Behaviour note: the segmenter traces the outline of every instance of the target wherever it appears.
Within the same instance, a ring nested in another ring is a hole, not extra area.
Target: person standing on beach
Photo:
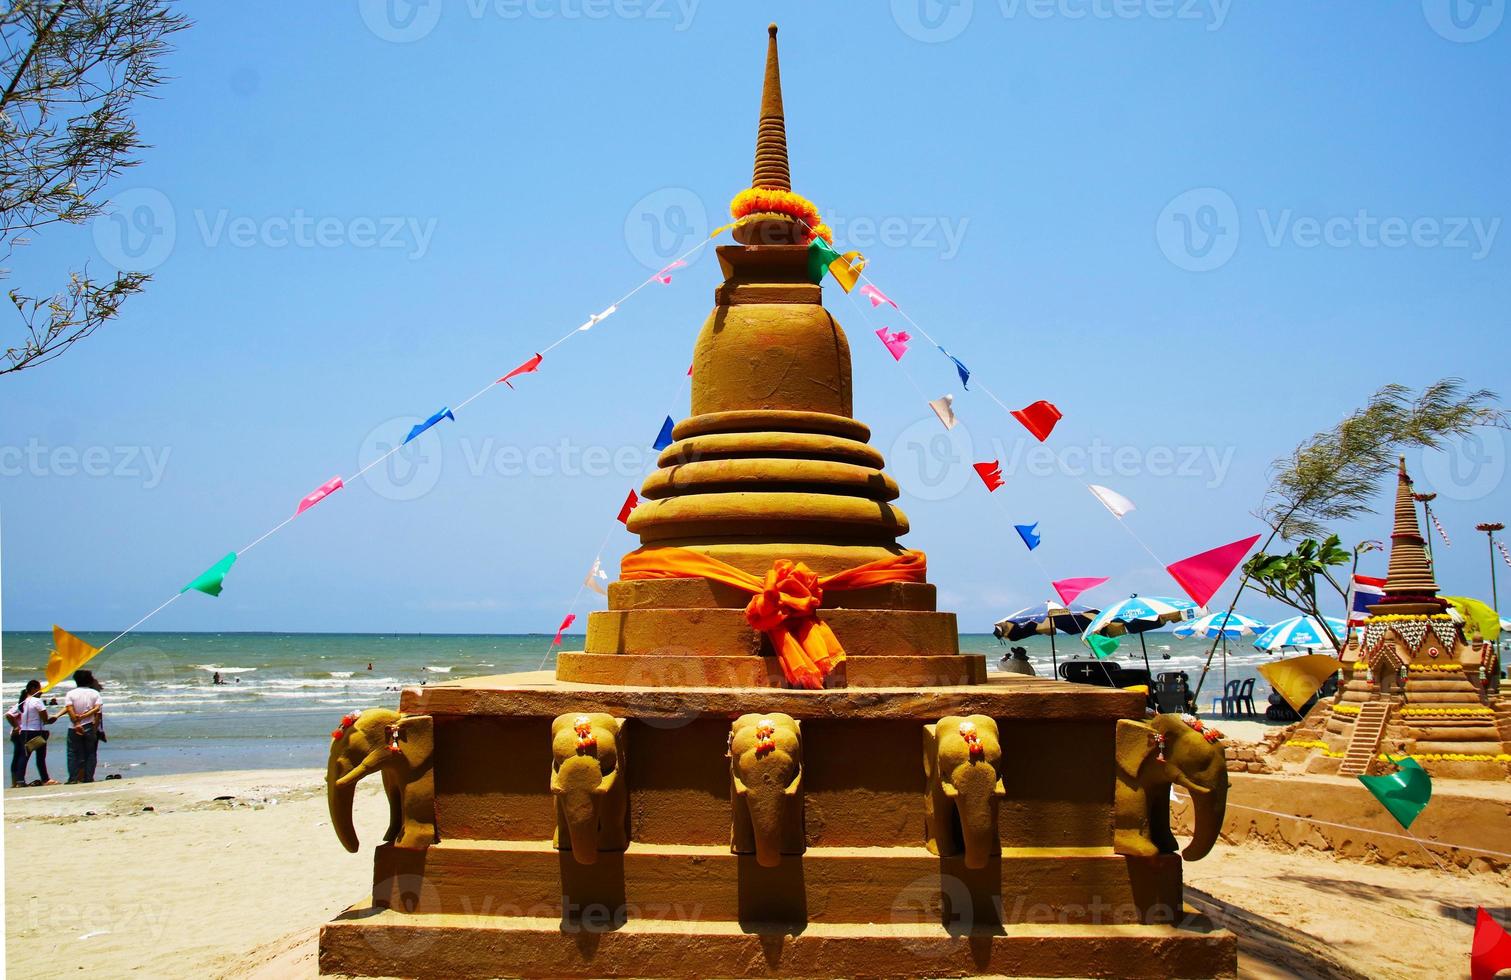
[[[62,715],[49,716],[45,705],[38,695],[41,689],[41,681],[34,679],[27,681],[15,708],[6,712],[6,719],[12,725],[11,737],[14,747],[11,769],[13,789],[27,786],[25,777],[29,756],[33,753],[28,747],[34,743],[39,775],[36,785],[57,785],[57,781],[50,778],[46,764],[46,750],[49,733],[46,727]]]
[[[100,693],[100,684],[91,671],[81,668],[73,674],[76,687],[65,696],[65,711],[73,726],[68,734],[67,747],[69,784],[94,781],[98,743],[103,737],[102,699]]]

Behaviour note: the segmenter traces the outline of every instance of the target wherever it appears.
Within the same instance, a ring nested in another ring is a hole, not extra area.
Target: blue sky
[[[929,397],[953,390],[963,425],[948,438],[870,331],[898,325],[826,287],[826,303],[852,336],[857,412],[887,456],[943,600],[969,632],[1048,591],[1010,526],[1038,520],[1051,575],[1114,575],[1099,597],[1176,588],[1081,484],[1106,483],[1138,502],[1128,521],[1165,562],[1251,533],[1269,462],[1391,380],[1417,386],[1447,375],[1505,390],[1511,299],[1507,114],[1494,108],[1511,83],[1504,7],[1411,0],[1377,6],[1165,0],[815,3],[349,1],[328,3],[198,4],[166,68],[174,78],[139,115],[150,150],[115,186],[121,213],[86,227],[48,231],[13,257],[11,286],[45,292],[73,266],[150,268],[156,279],[116,322],[51,365],[0,380],[0,493],[5,627],[115,629],[128,625],[226,552],[254,540],[333,474],[348,475],[415,420],[457,402],[607,305],[714,226],[749,178],[767,21],[779,20],[794,183],[871,262],[869,274],[1010,405],[1051,399],[1067,416],[1044,449],[979,392],[961,393],[949,363],[918,345],[903,363]],[[609,565],[635,542],[613,519],[665,414],[686,414],[685,367],[719,275],[707,249],[668,286],[644,289],[611,319],[555,350],[538,376],[475,400],[392,469],[380,467],[247,553],[219,599],[189,594],[153,621],[154,628],[503,632],[554,630],[606,533]],[[1446,591],[1486,593],[1486,552],[1474,522],[1511,517],[1504,438],[1496,432],[1445,455],[1409,458],[1454,542],[1437,553]],[[1008,485],[989,500],[967,464],[999,457]],[[1384,517],[1342,530],[1352,538],[1384,536]]]

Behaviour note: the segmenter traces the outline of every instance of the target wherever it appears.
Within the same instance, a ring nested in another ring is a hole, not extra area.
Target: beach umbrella
[[[1327,637],[1329,632],[1336,638],[1346,637],[1346,626],[1340,618],[1323,617],[1327,629],[1313,616],[1297,616],[1274,624],[1255,641],[1254,646],[1260,650],[1271,651],[1282,649],[1333,649],[1333,644]]]
[[[1268,628],[1268,624],[1260,620],[1236,613],[1213,613],[1197,619],[1182,623],[1173,630],[1175,636],[1183,638],[1198,636],[1208,639],[1229,638],[1260,634]]]
[[[994,632],[1001,638],[1011,641],[1019,640],[1031,635],[1048,635],[1051,643],[1052,665],[1057,675],[1057,656],[1054,637],[1057,632],[1077,635],[1083,632],[1098,610],[1078,604],[1067,605],[1052,601],[1045,601],[1025,608],[1009,615],[994,625]]]
[[[1148,660],[1146,643],[1143,638],[1144,632],[1191,618],[1200,607],[1190,600],[1166,597],[1140,596],[1136,594],[1105,607],[1087,627],[1085,632],[1115,635],[1117,629],[1139,635],[1145,666],[1152,679],[1153,673]]]
[[[1228,639],[1261,633],[1269,627],[1265,622],[1235,612],[1231,613],[1215,613],[1178,625],[1173,632],[1177,637],[1186,638],[1198,636],[1208,639],[1222,638],[1223,664],[1223,691],[1226,699],[1228,682],[1226,660]]]

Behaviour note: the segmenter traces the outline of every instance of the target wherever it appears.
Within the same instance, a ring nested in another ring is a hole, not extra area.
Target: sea
[[[89,665],[103,685],[107,742],[100,747],[98,778],[238,769],[323,767],[332,730],[347,711],[397,704],[401,687],[552,667],[552,635],[523,635],[141,632],[116,641]],[[28,678],[42,678],[51,646],[50,632],[5,632],[0,638],[0,690],[7,706],[13,705]],[[1152,632],[1143,634],[1153,672],[1187,671],[1194,687],[1211,642]],[[1251,639],[1230,641],[1226,663],[1228,681],[1257,678],[1256,666],[1280,657],[1252,649]],[[961,652],[985,653],[992,671],[1009,649],[989,633],[960,635]],[[1052,676],[1050,642],[1036,635],[1011,645],[1025,647],[1038,675]],[[55,775],[64,772],[65,721],[53,724],[48,765]],[[1222,692],[1224,663],[1220,652],[1200,695],[1203,710]],[[1114,660],[1128,667],[1144,666],[1137,637],[1124,637]],[[1056,639],[1058,660],[1085,653],[1074,636]],[[1257,708],[1263,712],[1269,683],[1258,677],[1254,693]],[[80,633],[83,640],[99,646],[111,638],[110,633]],[[566,636],[561,649],[581,649],[581,637]],[[60,698],[73,684],[65,679],[47,696]]]

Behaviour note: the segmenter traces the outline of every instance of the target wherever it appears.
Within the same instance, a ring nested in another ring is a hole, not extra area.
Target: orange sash
[[[812,689],[822,688],[824,679],[846,655],[830,627],[815,617],[826,589],[849,590],[896,582],[925,582],[926,558],[922,552],[908,551],[826,576],[819,577],[803,563],[778,558],[763,580],[708,555],[680,548],[655,548],[632,551],[621,560],[621,580],[701,578],[723,583],[753,594],[745,610],[747,622],[770,639],[789,685]]]

